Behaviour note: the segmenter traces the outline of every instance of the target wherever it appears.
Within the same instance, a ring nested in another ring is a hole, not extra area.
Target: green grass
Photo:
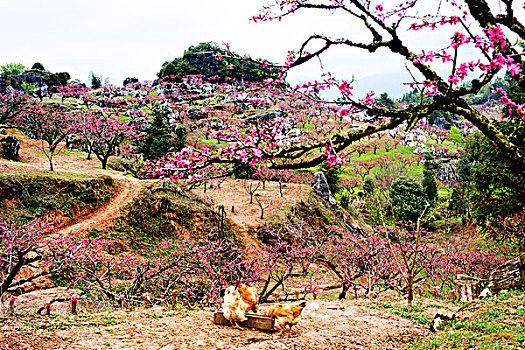
[[[416,301],[413,305],[412,311],[405,306],[398,303],[393,304],[393,303],[384,301],[379,304],[374,304],[366,305],[364,306],[370,309],[374,309],[378,308],[388,310],[393,314],[416,321],[423,324],[427,324],[431,322],[430,318],[424,312],[427,307],[421,304]]]
[[[422,350],[433,349],[525,349],[525,291],[514,291],[485,301],[478,301],[474,304],[478,307],[474,315],[468,318],[451,321],[446,329],[411,346],[410,349]]]
[[[412,319],[418,322],[423,324],[427,324],[431,321],[429,317],[425,314],[418,313],[416,310],[412,311],[413,312],[402,309],[395,309],[391,310],[392,314],[402,316],[400,317]]]
[[[37,217],[45,217],[58,214],[71,219],[79,212],[87,210],[92,210],[102,204],[111,197],[116,188],[116,182],[108,176],[88,176],[74,174],[41,173],[37,174],[12,174],[0,175],[0,186],[4,191],[0,199],[0,206],[4,209],[0,213],[0,218],[11,216],[19,218],[23,221],[28,221]]]

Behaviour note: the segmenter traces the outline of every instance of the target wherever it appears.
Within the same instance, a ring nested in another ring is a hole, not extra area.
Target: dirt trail
[[[58,234],[64,234],[88,232],[94,228],[100,231],[105,230],[112,226],[116,219],[122,215],[122,210],[138,196],[142,188],[142,184],[139,179],[127,178],[120,176],[113,176],[118,182],[118,190],[115,196],[102,206],[98,208],[93,212],[81,218],[81,221],[64,227],[58,231]]]
[[[192,191],[197,195],[211,197],[216,205],[224,205],[227,216],[234,222],[236,230],[243,238],[247,245],[258,245],[257,241],[251,232],[265,221],[260,219],[261,209],[257,203],[259,199],[264,209],[264,218],[270,216],[283,205],[296,203],[302,199],[311,186],[299,184],[283,184],[283,196],[280,195],[278,182],[266,182],[265,189],[260,188],[255,194],[253,203],[249,205],[250,197],[243,187],[243,180],[236,180],[228,179],[221,184],[220,189],[209,189],[205,194],[201,189]],[[94,175],[101,174],[110,176],[116,179],[121,187],[115,197],[94,212],[83,217],[79,221],[60,230],[61,233],[76,231],[88,231],[93,228],[102,229],[120,215],[120,210],[132,201],[138,194],[146,181],[125,177],[118,171],[100,169],[100,163],[96,158],[86,159],[86,154],[79,152],[71,152],[67,150],[56,155],[53,161],[56,173],[70,173],[86,175]],[[0,173],[35,172],[49,172],[49,164],[47,159],[40,150],[40,142],[29,138],[17,130],[11,129],[7,131],[19,139],[21,146],[19,163],[0,159]],[[249,181],[255,185],[259,181]]]
[[[86,159],[85,153],[66,151],[63,144],[59,146],[64,151],[58,153],[54,158],[53,162],[56,173],[78,174],[92,176],[93,175],[105,175],[110,176],[117,181],[118,187],[114,196],[106,203],[92,212],[76,219],[75,222],[68,225],[59,230],[58,234],[69,234],[73,232],[77,232],[82,233],[87,232],[94,228],[101,230],[107,229],[114,223],[115,219],[122,215],[121,211],[138,196],[143,186],[148,181],[143,181],[133,178],[124,176],[119,172],[107,169],[99,169],[100,163],[94,156],[92,159]],[[31,139],[20,132],[16,130],[9,130],[9,132],[17,137],[21,145],[19,162],[14,162],[0,159],[0,171],[3,173],[14,173],[21,172],[25,173],[44,172],[49,172],[49,165],[47,159],[40,150],[40,141]]]

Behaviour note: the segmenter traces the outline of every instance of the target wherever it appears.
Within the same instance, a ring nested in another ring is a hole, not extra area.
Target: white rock
[[[489,288],[486,288],[480,293],[479,298],[487,298],[493,295],[492,294],[492,293]]]

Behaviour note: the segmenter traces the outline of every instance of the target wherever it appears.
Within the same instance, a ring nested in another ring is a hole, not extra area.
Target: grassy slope
[[[39,217],[51,217],[62,223],[71,222],[76,216],[93,210],[111,198],[116,189],[117,184],[111,177],[102,175],[96,176],[72,175],[40,173],[32,174],[14,174],[0,175],[0,219],[13,216],[28,220]]]

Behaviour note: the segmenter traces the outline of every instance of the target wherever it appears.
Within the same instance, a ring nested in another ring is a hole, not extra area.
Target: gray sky
[[[344,18],[316,13],[304,13],[281,22],[252,23],[250,17],[257,14],[265,0],[196,0],[192,1],[168,0],[22,0],[13,1],[2,0],[0,4],[0,30],[2,34],[0,54],[0,65],[10,62],[18,62],[30,67],[36,62],[42,63],[46,69],[53,72],[66,71],[74,78],[87,82],[90,70],[109,79],[111,83],[120,85],[127,76],[135,76],[141,80],[153,80],[163,62],[180,56],[188,46],[207,41],[230,44],[233,50],[256,57],[263,57],[280,64],[285,58],[287,50],[294,49],[312,32],[322,32],[339,36],[355,34],[359,29]],[[348,79],[354,74],[361,91],[373,89],[377,92],[387,91],[397,97],[402,88],[399,81],[409,81],[401,61],[385,53],[369,55],[357,50],[341,49],[330,53],[324,62],[330,71]],[[310,63],[288,75],[292,83],[302,80],[316,77],[319,71],[319,63]]]

